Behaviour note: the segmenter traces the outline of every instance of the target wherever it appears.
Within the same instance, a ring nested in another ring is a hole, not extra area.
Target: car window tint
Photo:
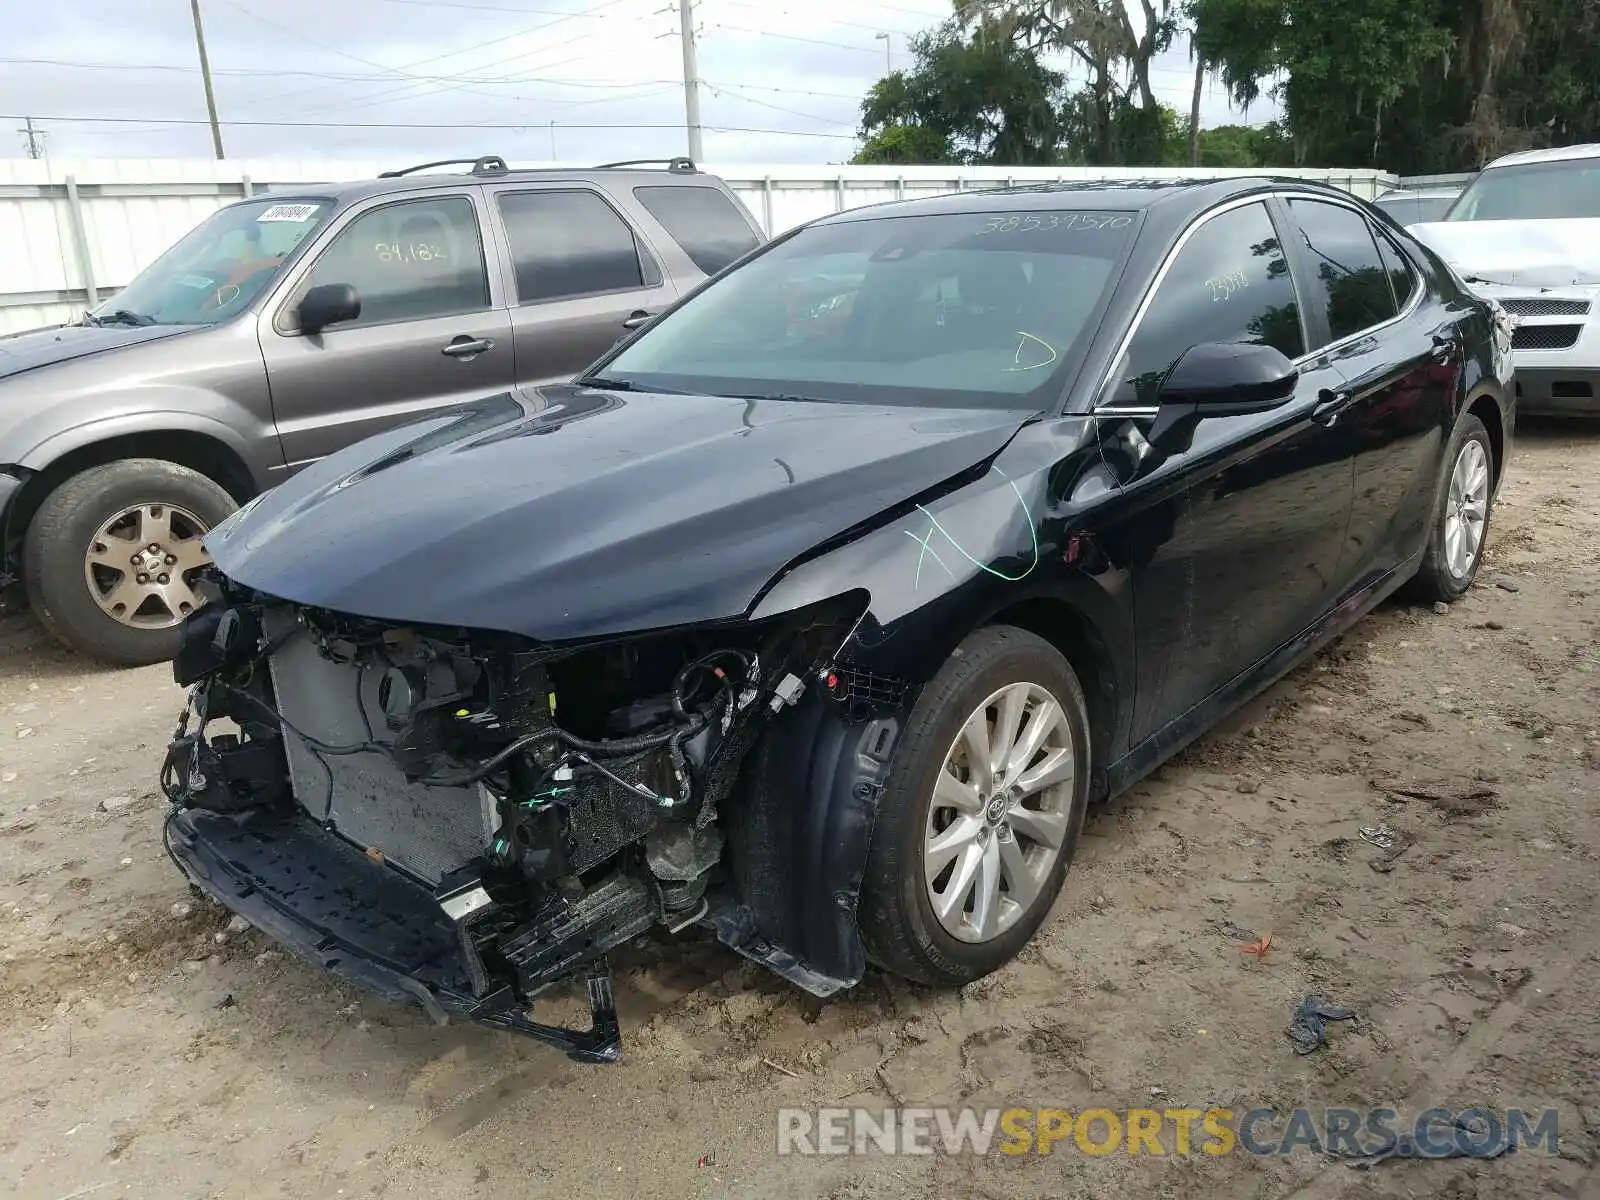
[[[1364,214],[1342,205],[1308,200],[1291,200],[1288,206],[1298,226],[1298,233],[1309,271],[1304,282],[1307,304],[1326,315],[1330,341],[1340,340],[1395,317],[1397,310],[1387,271],[1377,249],[1371,228]]]
[[[1273,346],[1292,360],[1305,352],[1299,310],[1282,247],[1264,203],[1255,203],[1214,216],[1198,227],[1174,259],[1135,332],[1114,404],[1149,406],[1156,404],[1158,390],[1178,358],[1194,345],[1211,342],[1262,344]]]
[[[634,195],[682,248],[696,266],[709,275],[715,273],[757,245],[759,239],[731,198],[713,187],[680,186],[643,186],[634,188]]]
[[[639,247],[629,226],[610,205],[593,192],[573,190],[511,193],[501,194],[499,203],[513,257],[518,299],[524,303],[644,287]]]
[[[1380,234],[1377,240],[1380,254],[1385,271],[1389,276],[1398,311],[1404,308],[1409,302],[1416,284],[1416,279],[1408,262],[1398,249],[1387,237]]]
[[[313,266],[299,292],[324,284],[350,284],[361,296],[361,316],[337,328],[479,311],[489,306],[489,288],[481,238],[472,200],[463,196],[447,196],[385,205],[362,214],[341,231]]]

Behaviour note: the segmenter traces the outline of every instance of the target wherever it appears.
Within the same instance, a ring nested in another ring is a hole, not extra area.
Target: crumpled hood
[[[506,394],[380,435],[323,460],[270,491],[212,532],[206,543],[222,573],[237,582],[297,603],[384,620],[501,630],[551,642],[740,616],[784,565],[825,541],[988,460],[1011,439],[1030,414],[1015,411],[890,407],[804,401],[755,401],[687,395],[623,395],[568,386],[543,390],[528,404]]]
[[[0,336],[0,379],[12,376],[41,367],[131,345],[192,331],[196,326],[111,326],[101,327],[69,325]]]
[[[1415,225],[1408,231],[1431,247],[1463,276],[1479,276],[1490,281],[1538,287],[1561,287],[1575,285],[1600,285],[1600,219],[1549,219],[1543,220],[1434,222]]]

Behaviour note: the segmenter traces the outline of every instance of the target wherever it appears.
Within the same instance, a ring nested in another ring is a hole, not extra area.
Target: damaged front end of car
[[[381,995],[422,1005],[438,1022],[456,1016],[537,1038],[584,1062],[615,1061],[621,1045],[607,953],[646,932],[706,925],[725,943],[820,996],[858,982],[866,964],[853,921],[871,823],[907,698],[905,688],[855,670],[840,655],[864,617],[865,593],[855,593],[775,616],[549,646],[517,634],[403,625],[343,615],[266,596],[217,575],[213,600],[189,620],[173,674],[191,692],[162,769],[168,852],[191,882],[305,958]],[[584,1031],[534,1021],[536,999],[559,982],[585,977],[593,1027]]]

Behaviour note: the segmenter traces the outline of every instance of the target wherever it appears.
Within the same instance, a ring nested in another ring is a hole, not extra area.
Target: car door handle
[[[447,356],[464,360],[468,360],[493,348],[494,342],[489,339],[474,339],[463,335],[454,339],[442,348],[441,353]]]
[[[1433,347],[1431,353],[1434,360],[1442,364],[1446,364],[1454,361],[1458,355],[1461,345],[1460,339],[1454,333],[1436,332],[1432,338]]]
[[[1332,426],[1351,402],[1351,394],[1347,391],[1335,391],[1324,389],[1319,394],[1317,403],[1313,406],[1310,415],[1312,421],[1323,426]]]
[[[637,310],[621,322],[623,328],[627,330],[638,329],[652,320],[655,314],[642,310]]]

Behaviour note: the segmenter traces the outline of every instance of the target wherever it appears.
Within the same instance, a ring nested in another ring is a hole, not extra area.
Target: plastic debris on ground
[[[1285,1033],[1294,1045],[1296,1053],[1304,1055],[1312,1053],[1326,1044],[1326,1021],[1356,1020],[1356,1014],[1353,1009],[1331,1004],[1316,995],[1308,995],[1301,1003]]]
[[[1359,833],[1363,840],[1381,849],[1390,849],[1395,845],[1396,835],[1385,823],[1375,826],[1364,826],[1359,829]]]

